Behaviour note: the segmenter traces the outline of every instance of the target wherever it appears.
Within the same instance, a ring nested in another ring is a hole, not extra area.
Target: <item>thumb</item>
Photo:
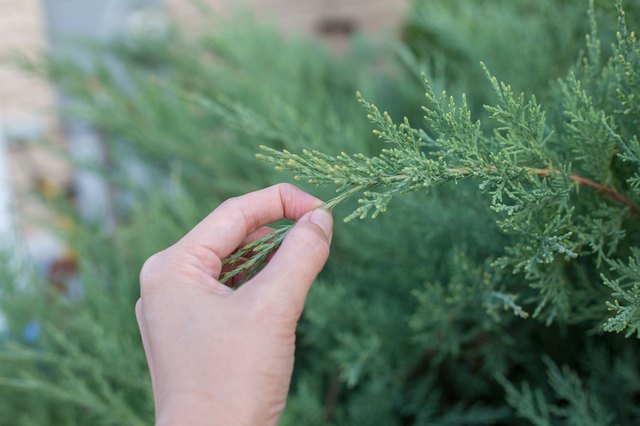
[[[290,231],[277,251],[267,265],[255,278],[256,283],[255,287],[267,292],[278,300],[288,299],[301,309],[312,283],[327,261],[328,257],[333,228],[333,220],[331,215],[327,210],[320,208],[309,212],[302,216]]]

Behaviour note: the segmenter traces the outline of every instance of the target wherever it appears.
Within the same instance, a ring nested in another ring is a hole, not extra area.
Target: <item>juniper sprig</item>
[[[245,245],[237,250],[230,256],[223,260],[223,265],[231,269],[223,274],[220,279],[221,282],[234,288],[238,288],[252,277],[256,275],[266,264],[271,254],[275,252],[280,246],[288,233],[293,227],[295,223],[279,226],[272,232],[256,240]],[[355,187],[341,193],[327,202],[323,204],[320,208],[331,210],[340,203],[360,191],[362,187]]]
[[[266,262],[270,254],[274,252],[280,246],[286,235],[293,225],[289,224],[276,229],[271,233],[244,246],[239,249],[223,261],[223,265],[234,268],[227,272],[220,278],[220,282],[227,284],[233,278],[243,273],[242,281],[246,281],[258,272]],[[240,285],[235,283],[234,288]]]

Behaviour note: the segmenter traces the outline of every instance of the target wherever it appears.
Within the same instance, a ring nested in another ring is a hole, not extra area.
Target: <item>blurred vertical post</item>
[[[161,0],[43,0],[51,55],[55,58],[76,63],[89,71],[92,66],[92,52],[79,42],[107,43],[116,39],[123,30],[128,17],[140,9],[151,7],[160,7]],[[107,228],[111,228],[115,222],[112,201],[112,190],[108,182],[97,172],[87,169],[76,171],[74,181],[77,204],[83,218],[99,222]],[[76,119],[64,119],[63,123],[72,157],[79,163],[92,165],[98,168],[104,167],[108,160],[99,133],[88,124]],[[116,74],[120,74],[123,85],[126,81],[126,77],[116,62],[107,58],[100,58],[106,60]],[[58,92],[59,102],[63,108],[74,103],[73,99],[63,92]]]
[[[5,136],[2,119],[2,115],[0,113],[0,250],[5,249],[11,250],[15,242],[15,228],[13,220],[12,203],[12,195],[11,184],[9,180],[9,171],[7,143]],[[0,310],[0,337],[7,333],[7,321],[5,313]]]
[[[8,146],[3,125],[2,116],[0,113],[0,249],[9,248],[14,245],[16,237],[15,232],[16,232],[13,213],[13,193],[9,175]]]

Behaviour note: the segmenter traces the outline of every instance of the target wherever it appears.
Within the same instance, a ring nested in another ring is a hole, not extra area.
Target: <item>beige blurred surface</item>
[[[14,67],[7,58],[17,52],[33,57],[39,55],[46,47],[46,41],[39,0],[0,0],[0,110],[6,123],[10,124],[16,120],[27,119],[35,114],[46,114],[50,109],[53,103],[53,95],[47,84],[36,78],[32,78]]]
[[[46,149],[36,146],[33,142],[44,137],[57,135],[57,121],[55,116],[53,91],[48,83],[19,69],[15,64],[13,56],[17,54],[35,58],[42,54],[46,48],[46,36],[40,0],[0,0],[0,117],[3,129],[9,140],[9,164],[13,184],[14,200],[14,208],[18,224],[22,231],[28,235],[38,232],[36,222],[49,216],[40,203],[34,201],[32,194],[36,182],[47,181],[49,186],[65,186],[71,177],[71,168],[61,157],[53,155]]]
[[[215,13],[228,17],[238,10],[251,10],[258,18],[274,23],[286,33],[300,33],[314,36],[321,35],[328,21],[339,22],[351,21],[355,29],[374,36],[383,33],[388,30],[394,30],[398,29],[407,10],[410,0],[255,0],[200,0]],[[183,0],[166,0],[167,9],[171,15],[176,17],[180,22],[192,24],[201,24],[204,14],[191,2]]]
[[[367,34],[369,37],[376,38],[399,30],[409,7],[410,0],[306,0],[302,1],[290,0],[199,0],[205,9],[194,6],[194,2],[181,0],[165,0],[168,12],[187,28],[197,29],[204,25],[210,25],[211,21],[207,21],[207,13],[212,12],[214,16],[231,17],[235,13],[249,11],[259,20],[274,25],[287,35],[298,34],[310,37],[318,37],[325,41],[334,53],[341,54],[347,51],[349,35],[355,32]]]

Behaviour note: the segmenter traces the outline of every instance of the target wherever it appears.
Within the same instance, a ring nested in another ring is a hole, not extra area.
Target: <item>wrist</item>
[[[159,401],[156,410],[156,426],[175,426],[179,425],[192,426],[208,426],[221,424],[225,414],[216,407],[213,399],[206,396],[190,393],[184,393],[166,398],[161,402]]]
[[[190,393],[170,398],[157,408],[156,413],[156,426],[218,426],[216,425],[234,426],[255,425],[261,423],[255,421],[258,413],[254,410],[248,408],[240,409],[221,402],[212,397]]]

